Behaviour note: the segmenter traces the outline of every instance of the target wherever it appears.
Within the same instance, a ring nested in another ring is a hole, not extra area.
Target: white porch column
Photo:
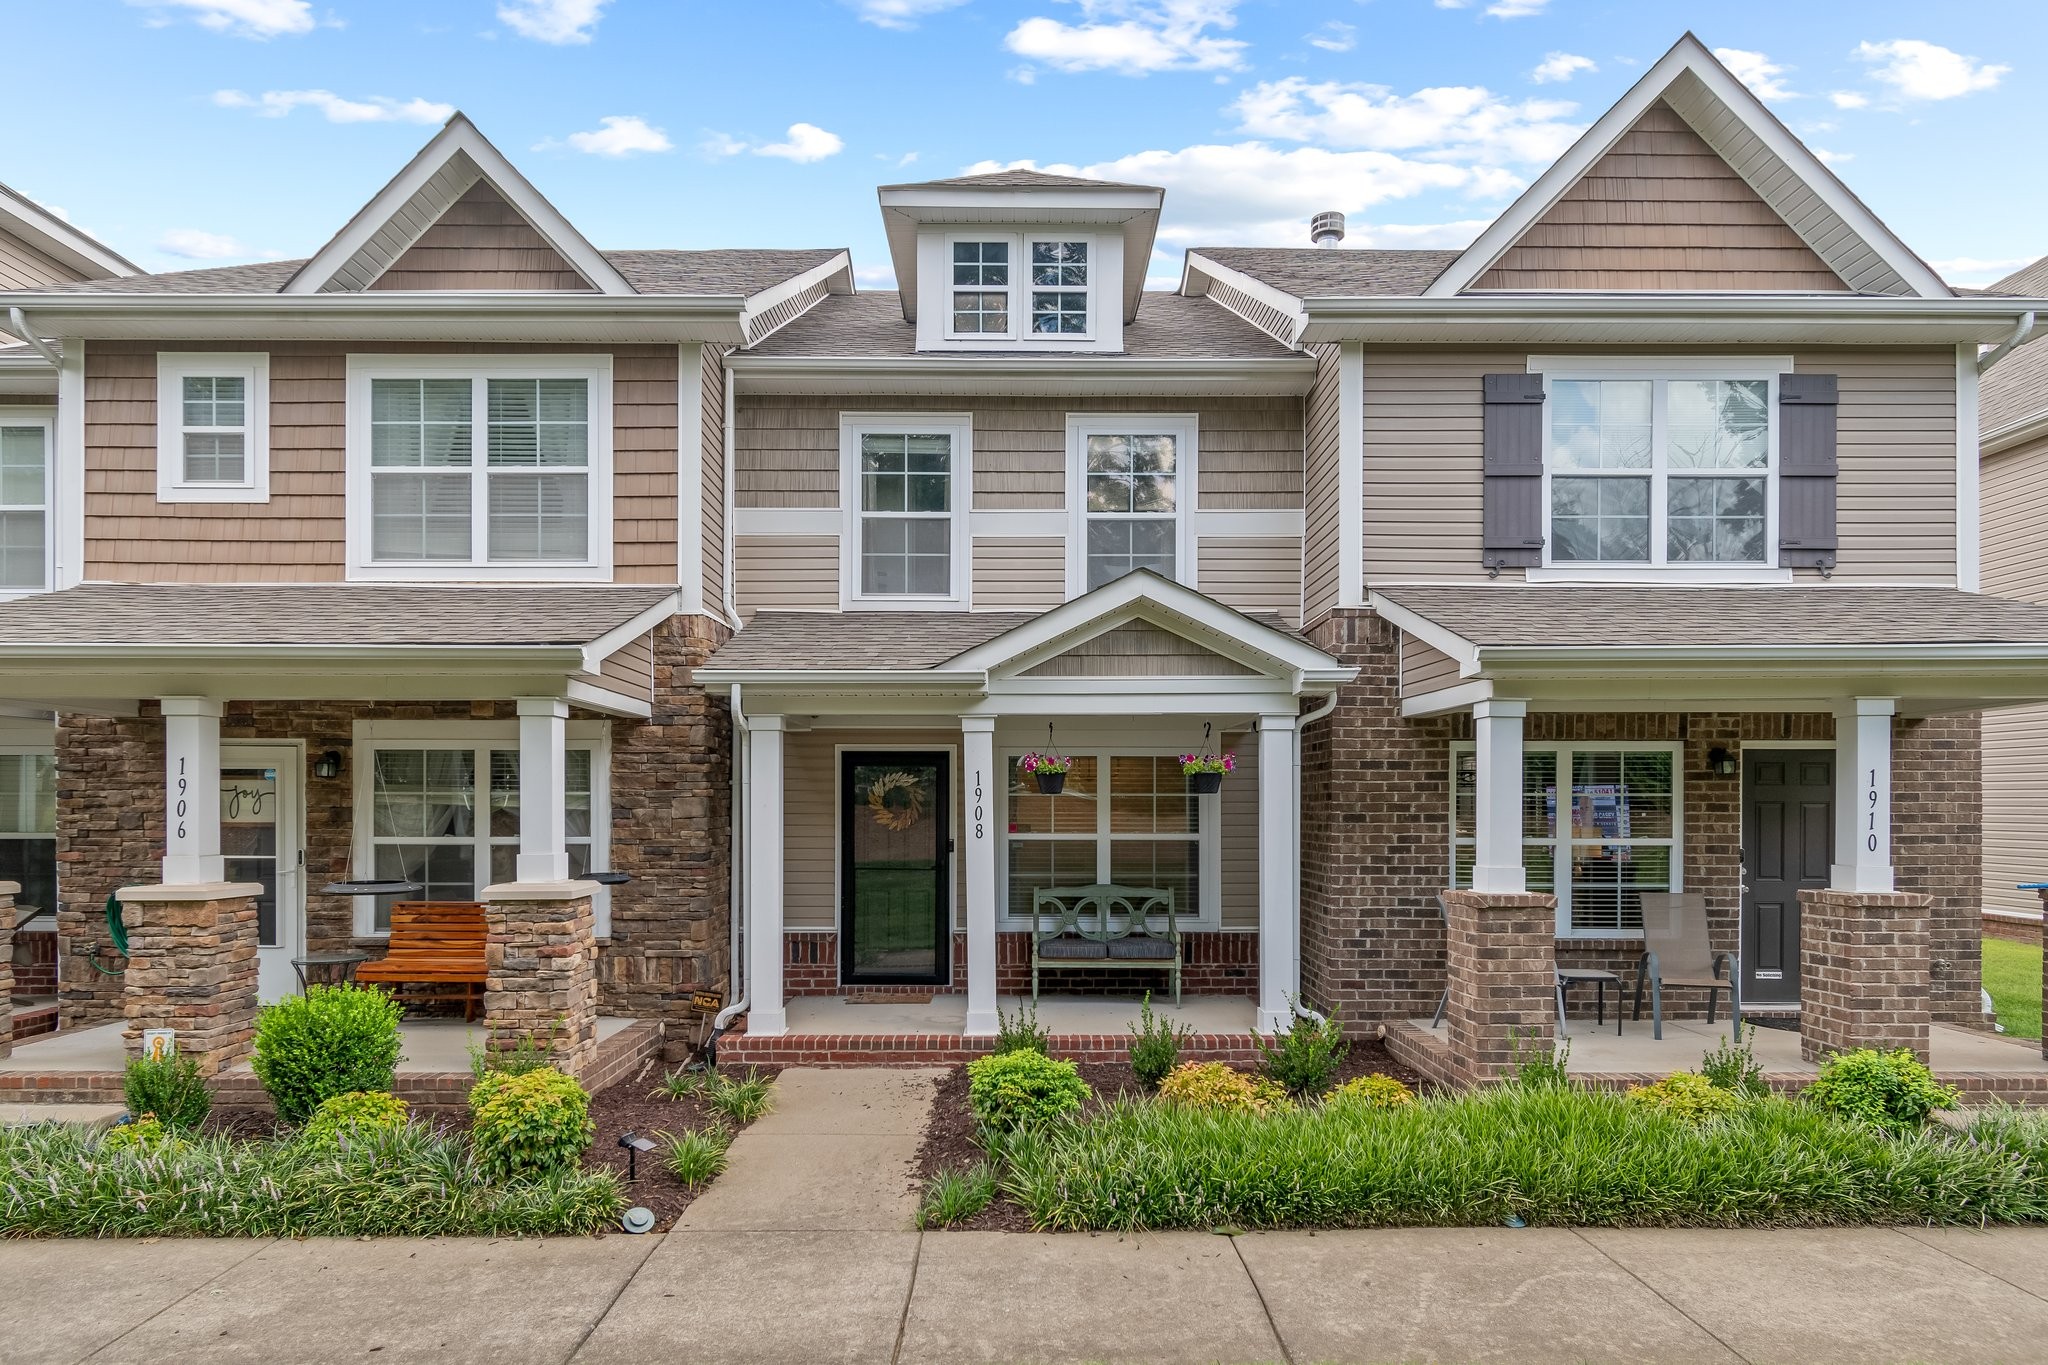
[[[1524,893],[1527,889],[1523,855],[1523,747],[1527,702],[1519,700],[1488,700],[1473,703],[1476,742],[1475,857],[1471,890],[1489,893]]]
[[[220,825],[220,701],[196,697],[165,697],[160,703],[165,729],[166,817],[165,855],[161,864],[163,884],[174,886],[223,882]]]
[[[519,730],[520,774],[520,838],[515,877],[518,882],[559,882],[568,880],[569,868],[566,847],[566,726],[569,706],[563,698],[523,697],[516,699]]]
[[[1837,780],[1835,856],[1830,871],[1830,890],[1887,893],[1895,890],[1891,853],[1892,725],[1896,699],[1859,697],[1840,703],[1835,711]]]
[[[1291,1026],[1292,1010],[1288,996],[1299,996],[1300,791],[1298,714],[1261,714],[1258,727],[1259,895],[1259,990],[1255,1026],[1262,1033],[1280,1032]]]
[[[994,1036],[998,1031],[996,982],[997,882],[996,832],[993,825],[996,772],[993,746],[994,716],[962,716],[961,724],[963,740],[962,773],[964,792],[966,963],[967,1009],[964,1034],[969,1037]]]
[[[787,1030],[783,990],[784,716],[755,714],[748,722],[745,874],[746,940],[749,1006],[747,1032],[756,1037],[781,1037]]]

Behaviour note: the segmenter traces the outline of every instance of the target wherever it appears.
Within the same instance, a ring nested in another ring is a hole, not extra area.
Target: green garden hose
[[[104,911],[111,942],[115,953],[124,958],[129,957],[129,946],[120,903],[116,894],[110,893],[105,903]],[[125,961],[121,967],[111,969],[101,965],[98,951],[96,946],[95,951],[87,960],[94,969],[105,975],[118,976],[125,972]]]

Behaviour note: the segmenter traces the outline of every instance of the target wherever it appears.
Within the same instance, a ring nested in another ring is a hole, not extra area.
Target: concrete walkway
[[[1751,1232],[1434,1230],[1112,1237],[843,1230],[703,1230],[658,1237],[534,1241],[0,1242],[0,1359],[18,1365],[94,1360],[156,1365],[274,1362],[693,1362],[1329,1362],[2048,1362],[2048,1228],[1992,1231],[1860,1230]]]

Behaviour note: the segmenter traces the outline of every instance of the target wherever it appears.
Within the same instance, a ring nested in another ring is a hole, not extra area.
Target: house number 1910
[[[1871,768],[1866,785],[1867,827],[1866,850],[1874,853],[1878,850],[1880,841],[1876,826],[1880,796],[1877,784],[1877,770]]]

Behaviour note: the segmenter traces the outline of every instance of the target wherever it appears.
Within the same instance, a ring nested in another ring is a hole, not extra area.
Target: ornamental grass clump
[[[920,1200],[918,1226],[927,1230],[949,1227],[973,1217],[982,1211],[993,1198],[996,1190],[996,1179],[992,1168],[985,1162],[963,1168],[942,1171],[928,1179]]]
[[[388,1093],[376,1091],[358,1091],[332,1097],[319,1105],[298,1136],[302,1143],[315,1148],[339,1148],[355,1144],[380,1140],[383,1135],[404,1127],[409,1121],[409,1107],[406,1101]]]
[[[1741,1103],[1741,1099],[1733,1090],[1720,1088],[1706,1077],[1695,1073],[1679,1072],[1651,1085],[1628,1088],[1626,1098],[1632,1103],[1661,1110],[1683,1121],[1701,1123],[1732,1111]]]
[[[391,1090],[400,1056],[399,1020],[403,1010],[379,989],[342,985],[309,987],[306,992],[263,1007],[256,1022],[253,1069],[270,1096],[281,1120],[290,1125],[303,1124],[324,1100],[349,1092]]]
[[[1264,1114],[1282,1112],[1292,1106],[1287,1091],[1278,1083],[1266,1077],[1251,1077],[1220,1062],[1188,1062],[1176,1067],[1159,1086],[1158,1098],[1162,1104],[1196,1110],[1232,1113]]]
[[[575,1079],[550,1067],[514,1075],[490,1072],[470,1090],[471,1142],[481,1166],[499,1176],[544,1175],[575,1169],[594,1138],[595,1127],[589,1115],[589,1096]]]
[[[666,1139],[667,1148],[663,1158],[664,1164],[673,1176],[687,1187],[693,1188],[714,1178],[725,1170],[732,1134],[722,1125],[714,1123],[701,1129],[687,1130],[677,1134],[659,1134]]]
[[[1907,1132],[1920,1128],[1933,1111],[1957,1108],[1960,1092],[1937,1081],[1930,1069],[1906,1049],[1887,1051],[1860,1049],[1832,1055],[1822,1063],[1815,1081],[1803,1092],[1804,1098],[1828,1112],[1891,1132]]]
[[[1026,1050],[992,1054],[967,1064],[970,1107],[982,1127],[995,1135],[1050,1124],[1080,1110],[1093,1095],[1072,1061],[1051,1059],[1039,1052]]]
[[[701,1095],[706,1104],[735,1125],[749,1124],[767,1113],[772,1105],[771,1082],[750,1068],[742,1079],[717,1072],[708,1073]]]
[[[124,1099],[130,1115],[152,1115],[167,1128],[178,1131],[197,1131],[211,1110],[211,1096],[193,1058],[174,1054],[161,1057],[141,1057],[128,1061],[124,1076]]]

